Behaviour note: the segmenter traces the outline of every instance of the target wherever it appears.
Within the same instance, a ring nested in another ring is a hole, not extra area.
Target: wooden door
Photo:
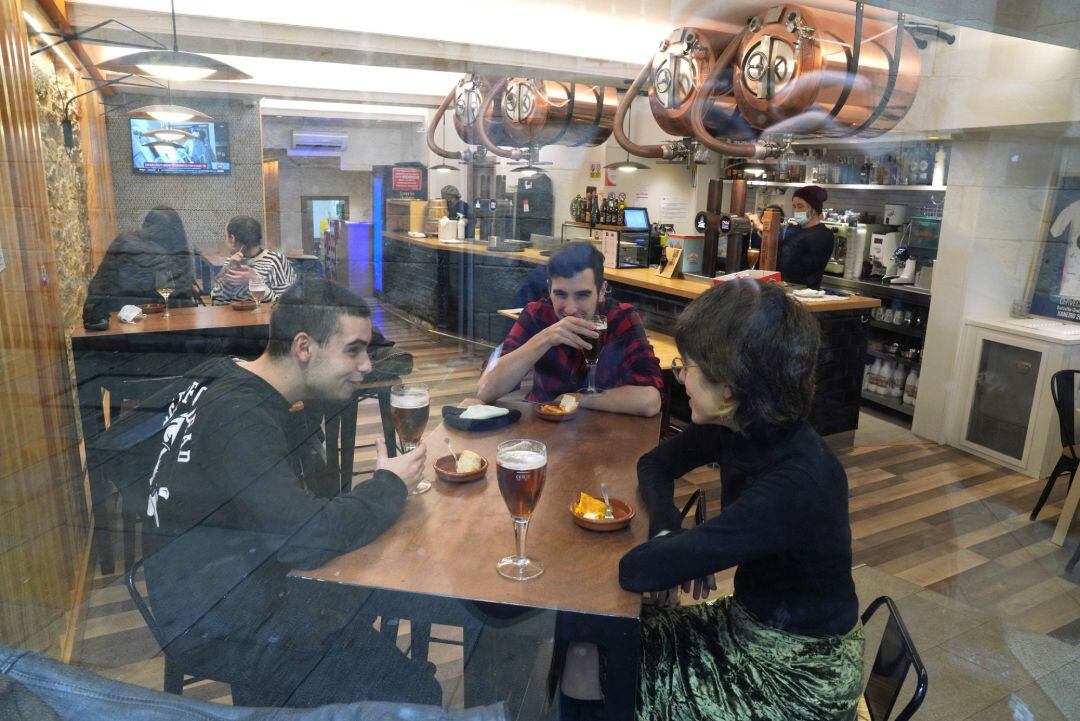
[[[0,273],[0,642],[61,656],[64,633],[70,622],[79,575],[85,571],[88,551],[88,516],[79,452],[75,410],[52,249],[38,115],[33,88],[21,0],[0,0],[0,251],[3,257]]]

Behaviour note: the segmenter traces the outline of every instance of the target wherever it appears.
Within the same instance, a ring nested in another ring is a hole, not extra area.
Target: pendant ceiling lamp
[[[626,160],[608,164],[604,166],[607,169],[612,169],[625,172],[634,172],[638,170],[651,170],[650,166],[635,161],[631,161],[629,152],[627,152]],[[628,122],[632,115],[632,100],[628,110]]]
[[[450,165],[443,161],[436,165],[429,166],[428,170],[444,174],[449,172],[459,170],[455,167]],[[445,138],[446,134],[446,122],[443,120],[442,127],[442,132],[443,140],[442,147],[445,148],[446,144]]]
[[[155,140],[143,144],[144,147],[160,148],[183,149],[184,146],[177,142],[165,140]]]
[[[137,108],[128,112],[127,116],[133,118],[153,119],[165,123],[174,123],[190,121],[205,122],[213,121],[211,117],[195,109],[171,104],[156,104]]]
[[[166,127],[142,133],[142,137],[146,138],[150,138],[154,141],[178,142],[195,139],[195,135],[183,129],[166,126]]]
[[[232,66],[204,55],[179,51],[176,27],[175,2],[171,2],[173,45],[172,50],[147,50],[121,56],[98,64],[99,69],[111,72],[132,74],[174,81],[219,80],[246,80],[252,77]]]

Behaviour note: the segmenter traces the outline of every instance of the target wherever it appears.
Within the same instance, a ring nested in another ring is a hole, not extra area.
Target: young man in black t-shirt
[[[152,399],[145,406],[168,409],[152,420],[161,431],[143,443],[126,460],[143,463],[139,494],[148,514],[143,526],[147,590],[168,653],[190,671],[230,683],[237,705],[304,706],[364,700],[404,701],[439,704],[442,695],[431,664],[412,662],[371,628],[374,615],[363,607],[366,596],[353,589],[287,580],[289,570],[316,568],[333,557],[371,542],[398,519],[410,488],[419,482],[426,459],[424,448],[390,459],[380,438],[374,477],[331,499],[317,497],[304,484],[304,448],[289,432],[296,415],[289,410],[298,401],[347,402],[372,368],[366,350],[373,334],[370,310],[362,299],[335,283],[307,277],[280,298],[270,321],[270,340],[266,351],[256,360],[215,359],[196,367],[166,398]],[[109,434],[134,434],[134,425],[147,422],[149,412],[130,414],[115,424]]]

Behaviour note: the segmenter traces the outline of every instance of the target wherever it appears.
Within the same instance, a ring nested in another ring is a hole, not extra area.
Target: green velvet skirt
[[[638,696],[637,718],[642,721],[845,721],[854,718],[862,687],[864,634],[861,623],[844,636],[811,637],[798,635],[773,628],[756,619],[730,595],[714,602],[670,609],[647,608],[643,618],[641,671]]]

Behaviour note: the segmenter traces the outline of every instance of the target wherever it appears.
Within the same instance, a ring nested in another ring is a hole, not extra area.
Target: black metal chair
[[[147,602],[140,593],[136,584],[136,576],[143,565],[143,559],[139,560],[133,563],[126,575],[126,584],[132,600],[147,626],[153,635],[161,650],[164,661],[164,669],[163,690],[167,693],[178,695],[182,695],[184,687],[207,679],[207,677],[197,675],[185,670],[177,660],[171,657],[166,650],[167,642],[163,637],[160,627]]]
[[[1080,454],[1077,453],[1074,421],[1075,377],[1080,370],[1060,370],[1053,375],[1051,381],[1051,392],[1058,416],[1062,453],[1049,477],[1039,498],[1030,516],[1030,520],[1034,521],[1047,500],[1058,477],[1066,473],[1070,474],[1068,485],[1070,489],[1080,461]]]
[[[913,717],[925,699],[928,682],[927,672],[894,601],[889,596],[881,596],[872,601],[860,618],[865,627],[879,608],[886,605],[890,614],[881,639],[863,696],[866,714],[860,703],[859,719],[867,718],[871,721],[907,721]],[[913,696],[895,718],[891,715],[909,672],[913,665],[917,675],[916,686]]]
[[[141,508],[133,503],[125,502],[123,482],[110,476],[111,465],[107,463],[98,463],[88,458],[89,474],[94,513],[94,529],[93,542],[104,576],[114,573],[113,544],[113,533],[120,531],[124,560],[124,572],[130,570],[137,554],[135,539]],[[135,408],[139,408],[146,400],[177,382],[182,376],[166,376],[162,377],[134,377],[117,379],[102,385],[109,391],[109,413],[107,417],[106,430],[118,419]],[[111,508],[115,500],[121,523],[115,523]],[[88,443],[88,456],[95,452],[96,438]],[[110,452],[120,451],[114,448]]]

